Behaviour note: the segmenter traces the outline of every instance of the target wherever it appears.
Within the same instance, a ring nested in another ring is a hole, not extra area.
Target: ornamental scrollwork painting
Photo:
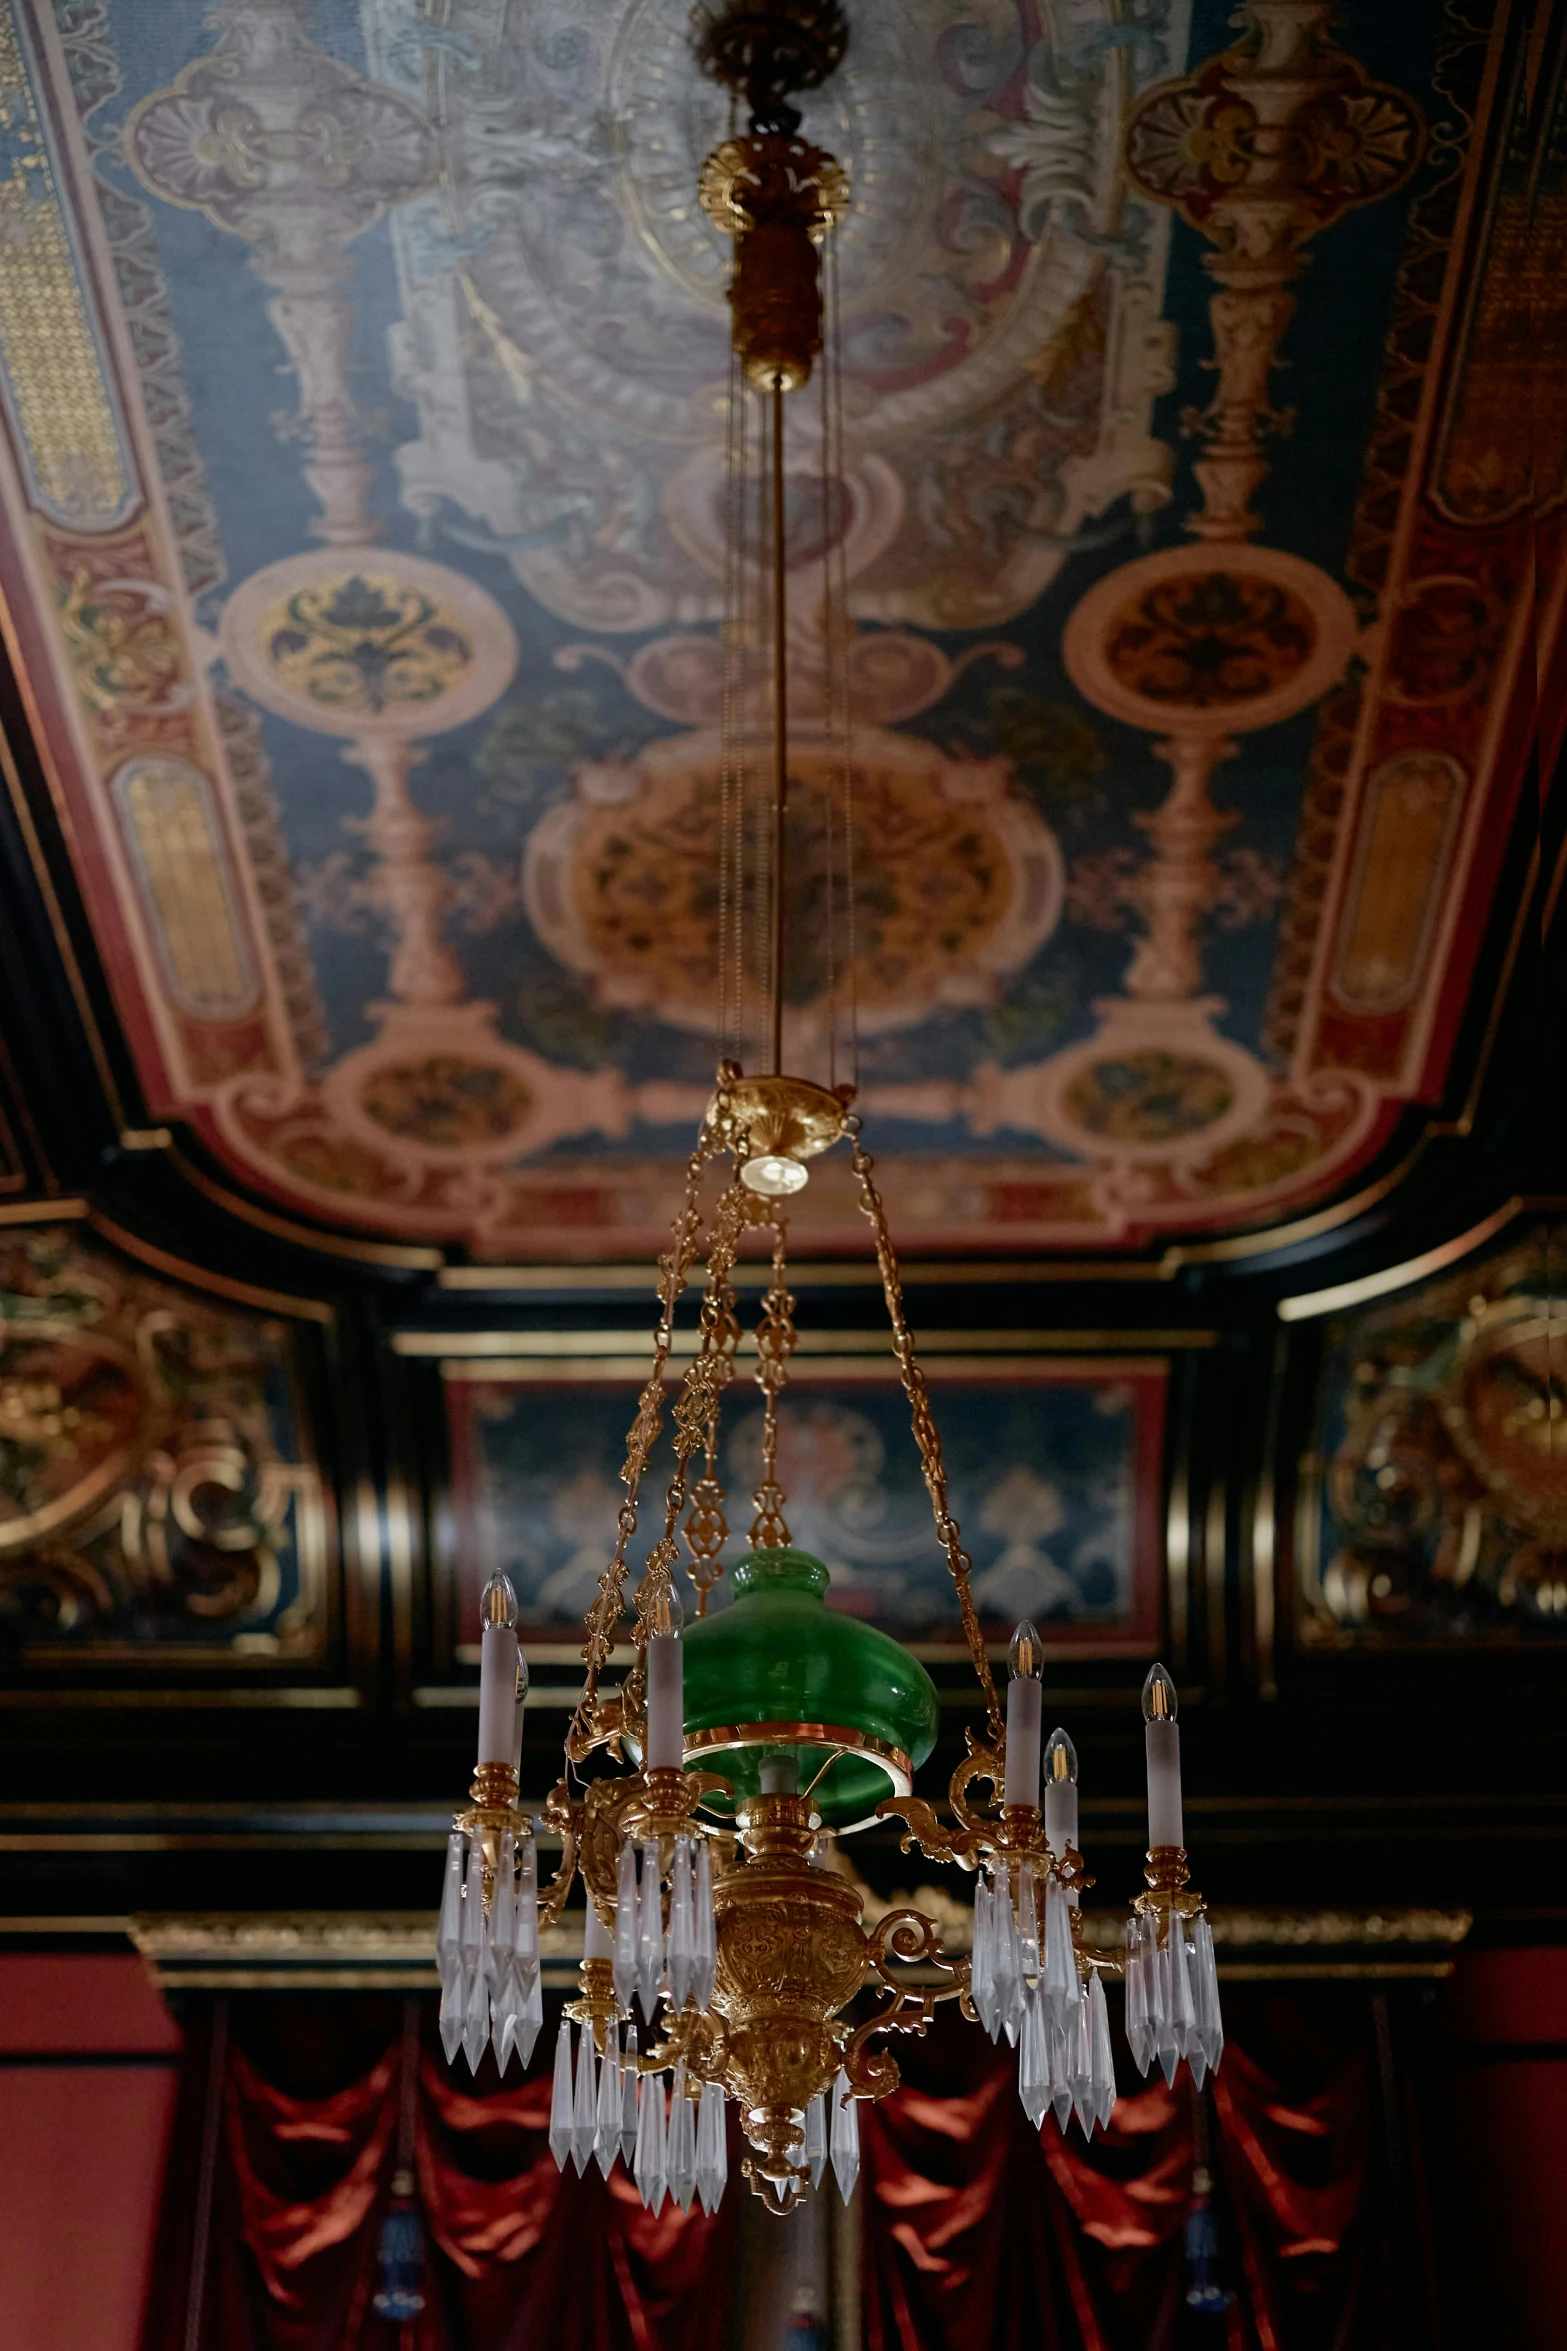
[[[327,1627],[328,1513],[298,1390],[292,1338],[281,1323],[147,1276],[106,1247],[65,1225],[34,1227],[0,1239],[0,1642],[31,1657],[70,1656],[97,1661],[314,1662],[323,1654]]]
[[[1302,1487],[1299,1622],[1304,1641],[1316,1646],[1493,1641],[1567,1634],[1567,1233],[1539,1224],[1477,1264],[1332,1325],[1319,1398],[1319,1449],[1308,1457]]]

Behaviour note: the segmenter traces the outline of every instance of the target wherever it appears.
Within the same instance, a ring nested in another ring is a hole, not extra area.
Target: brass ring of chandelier
[[[911,1758],[895,1746],[855,1727],[803,1721],[762,1721],[686,1732],[683,1745],[687,1761],[758,1746],[791,1748],[820,1747],[834,1751],[817,1776],[819,1782],[842,1757],[854,1756],[877,1766],[888,1776],[888,1798],[909,1796],[914,1785]],[[877,1818],[874,1807],[861,1821],[839,1825],[838,1834],[847,1834]]]

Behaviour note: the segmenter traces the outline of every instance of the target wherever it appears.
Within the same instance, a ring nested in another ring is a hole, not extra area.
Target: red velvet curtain
[[[1015,2059],[951,2018],[922,2046],[898,2046],[905,2086],[863,2119],[865,2351],[1163,2351],[1164,2346],[1209,2345],[1220,2351],[1426,2351],[1441,2338],[1427,2279],[1418,2181],[1386,2012],[1360,1994],[1252,1999],[1226,1993],[1229,2041],[1221,2071],[1200,2101],[1183,2069],[1173,2089],[1125,2081],[1108,2130],[1086,2145],[1075,2125],[1064,2138],[1051,2117],[1036,2134],[1015,2096]],[[1186,2227],[1199,2166],[1210,2175],[1220,2281],[1233,2299],[1222,2311],[1189,2308]]]
[[[554,2351],[723,2351],[736,2196],[712,2219],[668,2201],[658,2217],[646,2212],[622,2172],[558,2173],[546,2143],[555,2016],[550,2016],[530,2078],[501,2089],[486,2059],[487,2094],[465,2095],[431,2043],[408,2045],[394,2003],[242,2002],[193,2019],[144,2351],[512,2351],[545,2343]],[[393,2203],[400,2153],[410,2152],[425,2246],[422,2315],[399,2326],[375,2312],[382,2221]]]
[[[1358,1993],[1271,1999],[1230,1994],[1225,2064],[1207,2095],[1127,2083],[1107,2134],[1031,2130],[1015,2093],[1015,2060],[947,2010],[926,2042],[899,2042],[904,2088],[862,2117],[863,2351],[1398,2351],[1439,2341],[1420,2262],[1421,2216],[1387,2007]],[[501,2090],[486,2063],[479,2095],[466,2094],[441,2060],[428,2010],[414,2032],[396,2001],[242,2001],[194,2014],[145,2351],[725,2351],[737,2324],[738,2166],[719,2216],[645,2213],[622,2172],[559,2175],[546,2148],[552,2013],[527,2082]],[[424,2233],[423,2314],[400,2328],[375,2313],[381,2228],[407,2155]],[[1209,2172],[1224,2309],[1191,2308],[1187,2228],[1196,2173]]]

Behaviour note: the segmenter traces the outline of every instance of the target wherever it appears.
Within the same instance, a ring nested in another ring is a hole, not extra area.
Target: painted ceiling
[[[152,1117],[185,1122],[244,1184],[317,1221],[536,1257],[640,1252],[662,1229],[710,1080],[727,259],[693,198],[724,104],[687,55],[688,0],[0,0],[0,585],[67,839]],[[847,164],[855,197],[843,237],[844,478],[823,492],[804,415],[790,548],[798,629],[817,626],[823,538],[841,541],[853,629],[861,1097],[900,1237],[911,1248],[1107,1248],[1265,1220],[1345,1186],[1412,1106],[1439,1099],[1518,784],[1523,659],[1560,586],[1548,510],[1562,455],[1530,422],[1545,329],[1527,304],[1527,193],[1508,177],[1507,8],[1214,6],[1200,0],[858,0],[849,65],[806,122]],[[859,1222],[829,1171],[791,1211],[800,1238],[830,1248]],[[801,1055],[821,1031],[808,974],[790,1014]]]

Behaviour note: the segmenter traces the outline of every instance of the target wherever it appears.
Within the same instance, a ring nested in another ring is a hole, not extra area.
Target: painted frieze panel
[[[1162,1621],[1162,1460],[1166,1367],[1146,1359],[1040,1363],[943,1363],[932,1373],[952,1501],[974,1568],[972,1591],[988,1636],[1004,1645],[1020,1617],[1033,1617],[1050,1646],[1093,1655],[1152,1650]],[[451,1593],[456,1654],[477,1653],[479,1591],[490,1572],[503,1568],[519,1593],[524,1640],[575,1647],[581,1621],[614,1548],[628,1426],[637,1406],[638,1383],[619,1369],[607,1380],[499,1376],[480,1362],[445,1365],[452,1468],[455,1580]],[[833,1574],[828,1601],[937,1656],[966,1654],[944,1551],[936,1537],[903,1392],[889,1363],[857,1360],[795,1370],[780,1405],[778,1477],[791,1538],[825,1560]],[[718,1465],[731,1532],[725,1562],[744,1556],[750,1497],[761,1481],[762,1404],[737,1389],[726,1415]],[[662,1525],[663,1480],[656,1454],[642,1517]],[[630,1552],[634,1581],[652,1535]],[[711,1604],[727,1605],[728,1583],[719,1583]]]
[[[145,1270],[75,1222],[0,1230],[0,1641],[17,1661],[242,1666],[321,1663],[327,1651],[332,1522],[301,1393],[294,1335],[281,1319],[209,1298]]]
[[[1516,1642],[1567,1636],[1567,1240],[1559,1227],[1537,1225],[1466,1268],[1334,1321],[1327,1334],[1317,1441],[1302,1482],[1297,1621],[1303,1641],[1313,1646]]]
[[[1343,1185],[1411,1107],[1438,1100],[1518,781],[1518,708],[1563,582],[1552,345],[1530,333],[1525,218],[1550,222],[1560,140],[1530,159],[1520,10],[1437,0],[1252,12],[1195,0],[852,0],[849,62],[804,126],[844,160],[854,197],[840,240],[843,463],[824,480],[820,415],[803,395],[790,493],[798,885],[787,1050],[815,1067],[828,988],[818,944],[826,575],[845,582],[850,628],[859,1084],[901,1241],[930,1250],[1139,1247],[1170,1233],[1263,1222]],[[0,589],[94,931],[153,1120],[185,1122],[247,1186],[319,1221],[528,1258],[640,1255],[657,1237],[711,1080],[717,921],[712,852],[720,767],[726,248],[694,198],[725,104],[688,56],[688,0],[501,8],[476,0],[0,0]],[[826,1176],[793,1211],[801,1242],[836,1250],[860,1236],[850,1186]]]

